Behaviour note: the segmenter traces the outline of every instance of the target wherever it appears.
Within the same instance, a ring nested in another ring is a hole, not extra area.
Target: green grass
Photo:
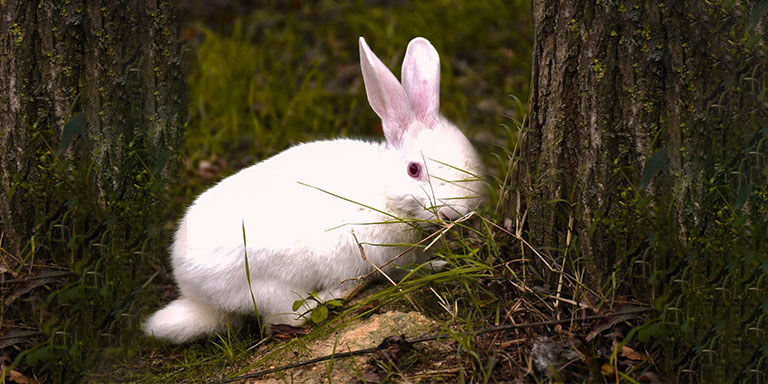
[[[38,374],[50,382],[197,382],[232,376],[269,365],[283,353],[301,353],[311,343],[356,320],[387,309],[418,310],[437,322],[452,343],[450,354],[425,347],[395,362],[380,361],[382,372],[395,381],[429,371],[431,361],[448,361],[455,370],[435,372],[423,380],[485,382],[502,377],[535,381],[636,379],[643,370],[674,372],[677,364],[712,367],[715,363],[685,357],[687,352],[715,348],[724,341],[707,339],[710,330],[725,327],[728,335],[738,339],[738,315],[725,324],[705,313],[709,300],[723,300],[723,291],[748,293],[737,298],[756,309],[745,315],[755,330],[766,321],[757,291],[746,289],[765,286],[764,242],[757,235],[765,233],[766,161],[736,161],[746,177],[740,188],[731,187],[726,166],[708,184],[705,204],[714,207],[716,223],[681,245],[669,225],[669,208],[630,186],[622,196],[626,211],[619,218],[594,217],[595,226],[637,247],[627,249],[615,275],[599,288],[585,286],[579,251],[571,242],[537,250],[526,244],[525,208],[520,206],[514,181],[522,159],[518,148],[525,135],[532,32],[527,1],[440,1],[426,2],[310,2],[297,9],[274,4],[236,18],[231,25],[210,29],[202,24],[190,25],[188,82],[190,110],[185,151],[187,179],[172,188],[170,197],[150,170],[136,166],[142,198],[133,203],[117,202],[106,214],[87,204],[77,205],[71,201],[87,201],[87,196],[58,196],[50,202],[70,209],[62,222],[54,222],[30,243],[33,249],[67,250],[48,261],[67,276],[20,297],[30,312],[2,306],[3,321],[17,317],[34,336],[16,346],[13,367]],[[174,287],[164,258],[174,223],[194,197],[217,180],[299,142],[336,137],[382,138],[378,119],[367,104],[357,56],[357,37],[362,35],[397,76],[407,42],[415,36],[427,36],[442,55],[441,111],[464,130],[485,157],[489,195],[486,204],[468,221],[458,223],[443,233],[430,249],[450,267],[433,273],[420,266],[402,282],[342,308],[328,302],[323,313],[313,314],[319,322],[308,335],[289,341],[263,341],[257,320],[213,338],[179,346],[162,343],[141,335],[139,321],[171,299]],[[636,318],[610,326],[617,342],[639,350],[646,359],[636,363],[616,354],[611,339],[600,332],[590,343],[580,340],[598,321],[479,336],[472,332],[484,327],[600,313],[626,303],[653,302],[661,314],[636,327],[643,320]],[[571,366],[551,378],[526,366],[527,344],[513,344],[518,339],[532,340],[542,334],[577,343],[586,357],[583,364]],[[763,129],[756,139],[744,138],[743,159],[764,149],[768,131]],[[45,165],[58,176],[68,169],[52,156]],[[59,178],[37,186],[36,192],[57,191]],[[765,358],[746,356],[750,368],[766,367]],[[89,227],[80,215],[99,215],[99,228]],[[20,255],[19,266],[32,266],[36,253]],[[316,368],[329,371],[340,364],[336,359]],[[679,263],[672,265],[655,255],[669,255]],[[293,372],[280,376],[289,383]]]
[[[427,36],[436,47],[442,58],[441,111],[465,130],[483,153],[495,154],[488,158],[491,176],[507,169],[507,139],[516,139],[515,129],[503,126],[522,119],[524,111],[509,94],[526,98],[530,69],[529,50],[531,37],[526,3],[497,1],[462,2],[406,3],[395,6],[371,6],[366,3],[325,2],[294,13],[275,8],[261,9],[246,17],[237,18],[231,27],[216,31],[196,24],[191,42],[189,80],[190,119],[186,142],[189,173],[194,176],[179,191],[187,202],[212,181],[302,141],[339,137],[361,137],[382,140],[378,119],[368,105],[359,68],[357,37],[362,35],[397,76],[406,45],[415,36]],[[331,321],[323,322],[307,337],[274,347],[281,351],[298,347],[350,321],[364,305],[377,304],[363,313],[371,313],[385,305],[415,307],[442,319],[448,312],[433,305],[435,296],[419,294],[427,287],[436,287],[440,295],[454,301],[470,292],[468,319],[449,314],[450,323],[484,324],[489,304],[498,313],[501,303],[478,277],[493,275],[493,266],[475,260],[482,246],[494,247],[498,260],[501,247],[491,237],[482,244],[453,233],[464,232],[480,238],[490,236],[463,224],[452,230],[450,243],[444,238],[434,247],[441,247],[443,256],[452,266],[451,271],[432,275],[418,272],[397,287],[389,288],[342,312],[330,311]],[[140,360],[130,359],[123,369],[136,381],[184,382],[217,377],[242,370],[252,351],[247,351],[260,337],[254,321],[247,330],[179,347],[140,339]],[[493,211],[502,212],[498,183],[492,180]],[[213,177],[208,179],[200,170],[200,161],[212,163]],[[148,311],[162,304],[158,302],[143,310]],[[451,252],[452,243],[460,248]],[[171,357],[158,359],[158,354]]]
[[[504,323],[575,317],[579,313],[598,313],[624,304],[652,302],[660,313],[639,326],[614,325],[618,345],[631,346],[646,354],[642,363],[623,358],[604,335],[580,347],[587,356],[585,363],[562,371],[551,378],[556,381],[595,378],[635,381],[644,370],[686,377],[699,368],[722,375],[723,365],[717,363],[712,352],[730,343],[710,335],[742,337],[744,317],[733,317],[728,310],[706,310],[709,302],[723,300],[723,292],[746,292],[736,299],[755,311],[743,314],[757,334],[765,317],[756,289],[764,285],[764,259],[757,256],[766,249],[758,234],[765,233],[765,161],[747,162],[764,147],[766,131],[743,139],[743,160],[734,160],[745,179],[734,189],[725,167],[709,181],[704,203],[713,208],[715,224],[680,243],[669,216],[673,208],[648,196],[629,181],[621,203],[626,209],[619,218],[593,217],[595,228],[627,243],[615,272],[601,287],[586,287],[580,251],[572,242],[535,250],[525,242],[525,209],[516,203],[515,173],[521,161],[518,146],[526,133],[524,101],[528,92],[531,32],[525,2],[480,2],[440,1],[378,6],[368,4],[323,2],[293,12],[275,6],[236,20],[230,29],[214,31],[198,25],[191,55],[195,60],[190,73],[191,117],[187,145],[190,172],[196,174],[200,160],[213,163],[216,179],[301,141],[341,136],[381,137],[378,119],[368,107],[357,64],[357,37],[362,35],[397,76],[407,41],[420,34],[431,40],[442,56],[441,111],[460,125],[486,156],[490,194],[488,202],[470,222],[458,224],[434,245],[434,252],[451,267],[433,274],[419,268],[396,287],[389,287],[361,302],[330,313],[309,335],[287,342],[274,343],[255,362],[248,359],[258,334],[255,328],[182,347],[143,342],[143,356],[137,365],[126,364],[127,370],[145,367],[135,380],[185,381],[234,375],[267,365],[283,352],[301,351],[313,340],[322,338],[355,319],[388,308],[416,309],[437,321],[453,341],[457,370],[449,375],[435,373],[435,379],[485,382],[505,374],[523,376],[530,380],[548,380],[545,374],[527,371],[524,365],[502,372],[498,362],[524,350],[501,348],[495,339],[477,337],[472,331]],[[584,336],[588,329],[576,326],[539,328],[538,333]],[[746,362],[753,371],[765,366],[765,359],[735,351],[726,358]],[[209,182],[198,176],[186,184],[186,201]],[[393,380],[409,375],[390,363],[383,368]],[[427,363],[412,356],[407,364],[412,375]],[[157,361],[156,353],[169,354],[174,358]],[[511,337],[534,338],[534,334],[513,333]]]
[[[140,245],[115,241],[87,266],[97,279],[89,286],[85,277],[52,293],[62,306],[97,299],[96,291],[122,297],[106,317],[113,325],[105,331],[82,326],[94,322],[69,313],[61,318],[59,328],[50,330],[48,341],[31,349],[25,362],[55,381],[74,381],[86,373],[88,381],[193,382],[238,374],[267,363],[284,351],[302,351],[310,341],[323,337],[354,320],[390,307],[421,311],[437,322],[455,343],[455,371],[434,374],[436,378],[487,382],[494,373],[494,363],[507,352],[486,346],[490,341],[472,334],[479,328],[505,323],[511,316],[522,322],[546,319],[552,311],[552,299],[574,298],[580,282],[546,252],[538,253],[521,240],[525,212],[510,211],[516,168],[520,162],[519,143],[525,133],[525,106],[530,69],[531,29],[526,1],[421,1],[372,6],[367,2],[320,2],[296,11],[270,6],[238,19],[228,28],[213,30],[201,25],[191,26],[189,84],[190,116],[186,141],[187,179],[173,189],[174,197],[165,214],[168,220]],[[261,331],[256,320],[214,338],[181,346],[167,345],[141,335],[138,321],[167,301],[173,286],[163,260],[172,225],[195,195],[214,181],[301,141],[345,136],[381,139],[380,122],[368,105],[360,73],[356,37],[363,36],[397,76],[407,42],[415,36],[427,36],[441,54],[441,112],[460,126],[487,158],[489,193],[487,202],[471,221],[458,223],[440,235],[430,249],[451,267],[433,274],[419,267],[403,281],[344,309],[325,304],[330,313],[315,316],[320,322],[308,336],[286,342],[272,342],[266,355],[252,363],[252,355],[261,342]],[[533,260],[544,259],[565,282],[554,292],[551,288],[531,289],[546,283]],[[392,379],[408,377],[396,364],[407,364],[415,373],[428,364],[427,358],[412,355],[405,363],[386,363],[384,369]],[[121,267],[136,273],[117,280],[100,274]],[[98,332],[121,335],[120,341],[93,341]],[[142,257],[120,265],[121,256],[138,251]],[[64,340],[55,335],[77,331]],[[436,359],[452,359],[436,352]],[[97,314],[104,307],[90,306]]]
[[[193,38],[195,63],[189,77],[191,117],[187,140],[187,150],[191,161],[202,159],[223,159],[234,168],[267,157],[294,143],[315,139],[343,136],[380,138],[379,120],[368,106],[359,69],[357,38],[362,35],[397,76],[407,43],[415,36],[426,36],[442,54],[441,111],[472,135],[482,132],[498,133],[505,112],[515,113],[504,100],[510,93],[526,99],[530,67],[530,35],[526,7],[523,2],[486,1],[474,2],[445,2],[406,3],[396,6],[371,6],[363,2],[326,2],[295,12],[283,12],[278,9],[265,9],[235,21],[231,29],[222,35],[201,26],[197,37]]]
[[[493,174],[506,167],[505,141],[496,141],[496,137],[516,137],[500,123],[512,123],[511,116],[521,120],[523,111],[508,94],[527,96],[530,36],[525,3],[491,1],[486,2],[451,2],[427,4],[406,4],[396,7],[370,7],[361,3],[340,5],[325,3],[300,12],[282,12],[277,9],[263,10],[235,21],[230,31],[218,32],[197,25],[190,56],[194,59],[189,78],[191,115],[186,143],[190,171],[197,172],[199,161],[208,161],[220,170],[216,178],[224,176],[250,163],[267,157],[297,142],[344,136],[382,139],[378,119],[368,105],[359,70],[357,36],[364,36],[375,51],[398,74],[405,48],[411,38],[421,35],[429,38],[442,55],[441,111],[477,140],[483,152],[500,154],[488,159]],[[148,369],[134,378],[140,381],[193,381],[202,377],[219,377],[226,366],[231,374],[247,360],[247,339],[258,340],[258,331],[252,330],[180,347],[149,343],[139,366]],[[344,324],[364,305],[377,304],[369,313],[382,306],[393,305],[429,286],[451,282],[452,288],[440,294],[452,298],[463,296],[456,288],[474,293],[472,316],[479,319],[486,315],[477,311],[487,306],[479,300],[494,300],[476,277],[491,274],[490,266],[474,261],[479,245],[472,241],[461,245],[461,254],[445,250],[445,258],[453,267],[450,272],[428,275],[417,273],[396,288],[392,287],[341,313],[339,320],[322,323],[307,339],[284,343],[278,350],[293,348]],[[409,300],[421,309],[442,317],[446,312],[441,308],[431,308],[435,297],[430,296]],[[209,182],[198,177],[186,185],[186,195],[190,198]],[[156,353],[169,354],[174,358],[162,361],[152,358]],[[495,187],[491,200],[498,202],[499,191]],[[444,239],[436,246],[449,247]],[[456,230],[475,231],[467,227]]]

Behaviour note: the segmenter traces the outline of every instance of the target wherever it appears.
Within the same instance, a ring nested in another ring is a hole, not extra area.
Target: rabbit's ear
[[[416,37],[409,43],[402,67],[402,83],[417,118],[422,121],[428,126],[432,126],[437,119],[439,109],[440,67],[439,54],[429,41],[421,37]]]
[[[382,128],[388,143],[398,149],[402,146],[404,133],[414,118],[414,113],[404,89],[391,72],[369,48],[362,36],[359,41],[361,66],[367,97],[372,108],[382,120]]]

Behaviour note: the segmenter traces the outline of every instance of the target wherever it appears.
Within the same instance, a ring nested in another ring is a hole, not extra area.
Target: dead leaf
[[[270,330],[273,338],[281,340],[286,340],[291,339],[308,334],[312,327],[294,327],[289,325],[281,324],[276,324],[271,326]]]
[[[9,376],[9,380],[16,383],[21,384],[26,384],[31,383],[31,380],[27,377],[21,373],[15,370],[11,370]]]
[[[620,356],[633,360],[637,361],[643,359],[643,355],[635,350],[627,346],[623,346],[620,352]]]
[[[601,373],[605,376],[610,376],[614,375],[615,372],[613,366],[607,363],[604,363],[601,367]]]

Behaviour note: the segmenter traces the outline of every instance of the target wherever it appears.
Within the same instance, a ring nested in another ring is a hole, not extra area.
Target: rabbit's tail
[[[194,300],[182,296],[150,316],[142,326],[146,334],[175,343],[181,343],[193,340],[205,335],[212,335],[224,330],[231,316]]]

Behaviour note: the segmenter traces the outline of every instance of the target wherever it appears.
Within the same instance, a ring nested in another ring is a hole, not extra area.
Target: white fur
[[[208,305],[202,304],[182,296],[155,313],[148,319],[145,325],[145,330],[148,334],[178,343],[193,339],[205,334],[214,334],[223,331],[227,323],[237,319],[233,315],[213,309]]]
[[[198,197],[180,223],[171,252],[173,271],[182,296],[151,316],[144,324],[145,333],[178,343],[219,332],[239,315],[254,313],[252,294],[261,317],[269,324],[303,325],[304,319],[298,315],[311,307],[311,302],[295,313],[291,308],[294,301],[305,298],[315,290],[323,300],[342,297],[358,283],[347,279],[369,273],[374,268],[362,258],[355,237],[363,246],[369,261],[381,266],[421,238],[415,226],[392,218],[434,220],[436,211],[441,218],[455,219],[475,208],[480,202],[484,186],[476,176],[482,172],[478,156],[466,137],[452,124],[438,114],[439,92],[439,59],[432,45],[424,38],[416,38],[409,45],[403,68],[404,86],[400,84],[360,38],[361,62],[368,98],[374,111],[381,117],[387,142],[379,143],[342,139],[301,144],[228,177]],[[425,261],[425,255],[416,249],[397,260],[400,265]],[[425,169],[422,178],[416,181],[406,173],[409,162],[417,162]],[[401,277],[402,271],[391,264],[383,270],[394,278]],[[247,253],[251,283],[247,283],[245,263]]]

